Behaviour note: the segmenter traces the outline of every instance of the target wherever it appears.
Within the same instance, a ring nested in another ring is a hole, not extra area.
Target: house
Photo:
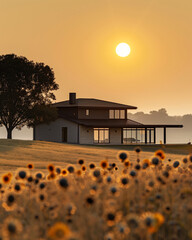
[[[164,143],[166,143],[166,128],[180,128],[184,126],[180,125],[161,125],[157,124],[147,125],[129,119],[129,111],[132,110],[137,109],[137,107],[96,99],[88,98],[76,98],[76,93],[69,93],[69,100],[63,101],[51,105],[57,108],[58,112],[58,119],[55,121],[48,124],[40,124],[34,127],[34,140],[38,140],[58,142],[80,144],[110,144],[114,145],[135,143],[144,144],[156,144],[156,128],[162,128],[164,135]]]

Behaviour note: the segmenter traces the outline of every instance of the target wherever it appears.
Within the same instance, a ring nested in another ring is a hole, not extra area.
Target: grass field
[[[106,157],[110,162],[117,162],[116,155],[121,150],[128,150],[130,154],[131,159],[136,159],[136,155],[134,151],[133,151],[136,145],[126,146],[92,146],[74,145],[57,143],[38,141],[11,140],[2,139],[0,142],[0,174],[6,171],[14,171],[20,167],[26,167],[27,163],[33,163],[36,169],[41,169],[42,171],[46,169],[48,163],[52,163],[58,166],[64,167],[67,164],[76,164],[78,158],[82,158],[88,163],[93,162],[98,163]],[[191,152],[192,152],[192,145],[152,145],[148,146],[144,145],[141,148],[141,158],[150,158],[155,150],[159,149],[163,149],[165,151],[167,160],[169,158],[179,159]]]
[[[135,146],[84,146],[35,141],[0,140],[0,239],[9,240],[129,240],[192,240],[192,234],[192,155],[188,155],[191,151],[191,146],[186,145],[146,146],[134,150]],[[161,148],[165,151],[161,150],[154,152],[157,148]]]

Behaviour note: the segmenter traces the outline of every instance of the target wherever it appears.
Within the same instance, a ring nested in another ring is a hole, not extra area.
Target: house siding
[[[79,125],[79,143],[82,144],[94,144],[94,133],[93,128],[89,128],[84,126]]]
[[[121,128],[111,128],[110,131],[110,144],[118,145],[121,144]]]
[[[58,142],[62,142],[62,127],[66,127],[68,128],[67,141],[69,143],[78,143],[78,124],[60,118],[55,121],[50,123],[51,124],[41,124],[37,126],[34,128],[35,134],[35,140],[49,141]]]
[[[85,108],[83,109],[78,109],[78,119],[109,119],[109,109],[95,109],[89,108]],[[86,109],[90,110],[89,111],[89,115],[87,117],[86,114]]]

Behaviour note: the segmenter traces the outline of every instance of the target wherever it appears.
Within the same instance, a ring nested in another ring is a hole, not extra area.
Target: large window
[[[109,128],[94,128],[94,143],[109,143]]]
[[[142,129],[137,128],[139,129],[133,128],[123,128],[123,142],[124,144],[135,143],[144,143],[145,141],[145,129],[140,128]]]
[[[123,128],[123,142],[124,144],[135,143],[145,143],[145,129],[143,128]],[[147,140],[146,138],[146,143],[153,143],[155,142],[154,129],[152,128],[147,128],[146,132],[147,136],[146,134]]]
[[[115,110],[111,109],[113,110],[109,110],[109,118],[112,119],[125,119],[125,110]]]

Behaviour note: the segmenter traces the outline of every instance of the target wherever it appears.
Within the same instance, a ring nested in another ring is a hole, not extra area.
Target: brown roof
[[[184,125],[165,124],[144,124],[137,122],[133,120],[127,119],[86,119],[75,119],[60,115],[60,117],[65,119],[87,127],[100,128],[165,128],[182,128],[183,126]]]
[[[105,120],[99,119],[95,120],[89,119],[68,119],[71,121],[78,123],[79,125],[88,126],[86,127],[102,128],[119,127],[143,127],[143,124],[140,123],[129,119],[123,119],[125,120],[119,119],[111,119]]]
[[[113,102],[96,99],[90,98],[80,98],[76,99],[76,104],[69,104],[69,101],[64,101],[52,104],[53,107],[72,107],[89,108],[110,108],[117,109],[115,108],[130,109],[137,109],[137,107],[123,104],[115,103]]]

